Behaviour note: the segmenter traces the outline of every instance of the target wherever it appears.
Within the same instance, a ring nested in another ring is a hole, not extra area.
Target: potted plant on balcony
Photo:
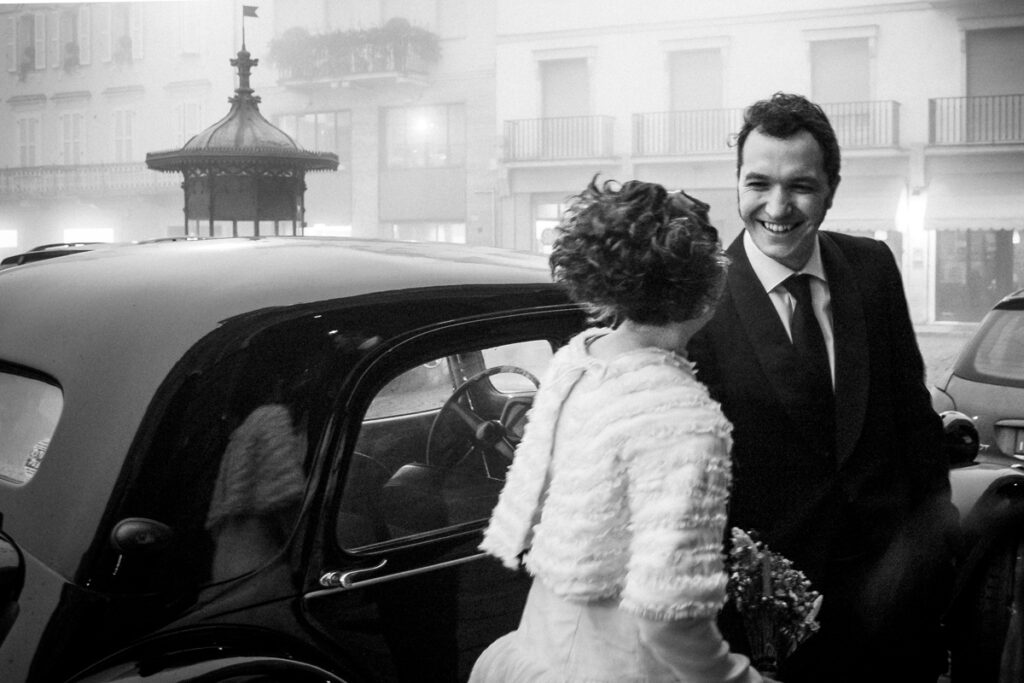
[[[307,30],[301,27],[291,27],[269,42],[268,60],[286,73],[286,77],[297,78],[307,78],[312,77],[318,47],[317,43]]]
[[[440,57],[439,37],[426,29],[412,25],[404,18],[393,18],[380,27],[335,32],[313,36],[301,27],[290,28],[271,41],[267,58],[284,73],[286,78],[310,78],[323,75],[342,76],[351,73],[367,73],[389,71],[407,71],[409,57],[414,56],[426,63],[436,63]]]

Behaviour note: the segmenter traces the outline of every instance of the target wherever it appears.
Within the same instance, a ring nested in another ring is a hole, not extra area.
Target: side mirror
[[[942,447],[948,461],[950,468],[959,468],[973,464],[979,451],[979,438],[977,429],[971,418],[960,412],[951,410],[940,413],[943,426],[943,434]]]

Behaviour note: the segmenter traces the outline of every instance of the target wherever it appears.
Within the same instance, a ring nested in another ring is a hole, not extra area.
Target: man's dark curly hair
[[[682,192],[670,193],[661,185],[633,180],[621,184],[609,179],[598,186],[596,175],[584,191],[573,198],[560,223],[550,259],[551,270],[555,280],[567,286],[571,298],[586,305],[597,322],[615,325],[626,319],[643,324],[661,324],[685,321],[699,316],[715,303],[725,276],[728,261],[720,247],[717,231],[708,221],[708,205]]]
[[[761,100],[749,106],[744,113],[744,123],[737,137],[737,174],[742,166],[744,144],[751,131],[757,130],[766,135],[781,139],[787,139],[804,130],[810,133],[822,149],[824,168],[829,185],[834,188],[839,180],[841,159],[839,146],[835,132],[827,116],[821,107],[800,95],[777,92],[769,100]]]

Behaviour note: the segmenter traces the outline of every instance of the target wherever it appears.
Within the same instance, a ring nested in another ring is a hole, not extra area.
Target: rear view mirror
[[[951,468],[964,467],[973,464],[979,451],[979,438],[977,428],[969,417],[959,411],[945,411],[940,414],[943,425],[943,434],[942,447]]]

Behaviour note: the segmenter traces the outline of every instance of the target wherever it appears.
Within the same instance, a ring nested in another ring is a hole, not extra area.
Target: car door
[[[303,598],[304,616],[321,636],[332,641],[347,661],[361,661],[368,681],[465,681],[478,654],[492,641],[517,626],[530,581],[525,573],[509,571],[477,550],[483,530],[500,491],[539,381],[554,351],[583,323],[579,311],[565,309],[497,315],[448,324],[410,337],[381,352],[364,366],[338,413],[337,433],[331,448],[334,470],[324,499],[321,529],[308,583],[319,584]]]

